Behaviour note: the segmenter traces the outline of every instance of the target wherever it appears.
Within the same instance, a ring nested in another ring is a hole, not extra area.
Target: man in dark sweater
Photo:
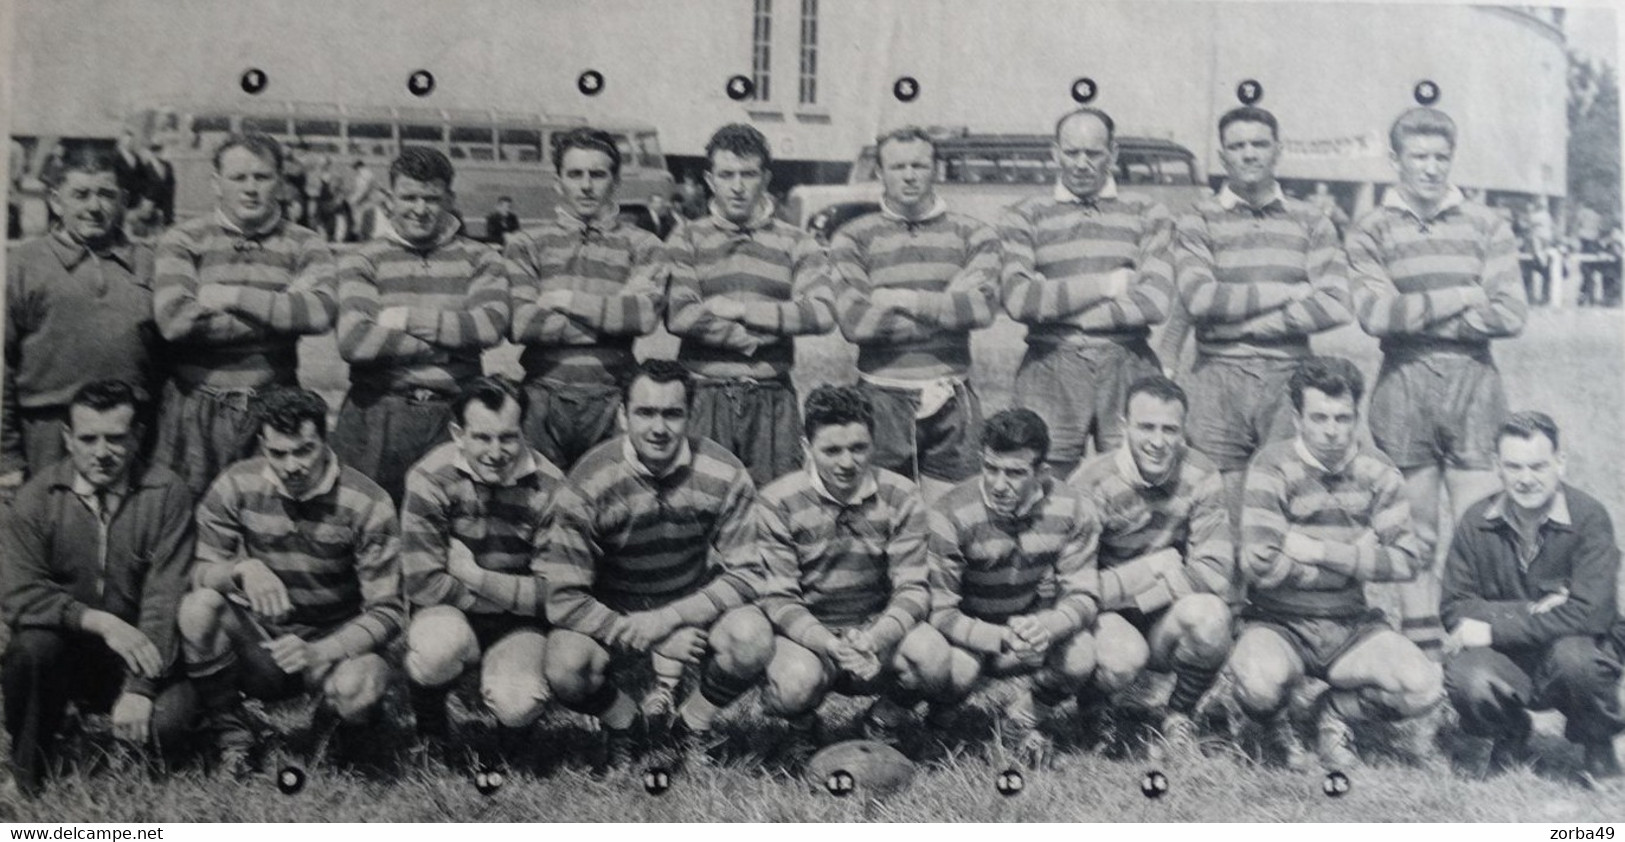
[[[111,710],[112,733],[122,739],[173,752],[190,726],[196,704],[189,685],[177,673],[179,642],[175,631],[176,611],[193,555],[192,499],[181,478],[161,467],[136,471],[136,445],[140,437],[134,389],[124,382],[102,380],[82,386],[70,399],[65,437],[69,458],[37,473],[0,517],[0,610],[12,634],[0,665],[6,729],[11,739],[11,766],[17,787],[24,795],[37,795],[53,754],[53,741],[71,699],[82,712]]]
[[[1502,424],[1497,437],[1496,467],[1504,490],[1471,506],[1458,526],[1447,563],[1441,609],[1447,629],[1445,675],[1447,694],[1468,734],[1495,738],[1487,773],[1494,775],[1529,760],[1530,710],[1556,709],[1566,717],[1566,737],[1584,748],[1584,774],[1593,781],[1622,774],[1611,742],[1625,726],[1618,693],[1621,674],[1621,653],[1608,636],[1617,624],[1616,581],[1621,560],[1609,515],[1598,501],[1561,481],[1564,463],[1555,422],[1542,412],[1519,412]]]

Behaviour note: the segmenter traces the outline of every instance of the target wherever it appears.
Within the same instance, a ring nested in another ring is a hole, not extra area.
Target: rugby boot
[[[1310,755],[1299,738],[1295,724],[1287,711],[1283,711],[1264,724],[1264,739],[1266,748],[1274,752],[1284,767],[1294,771],[1303,771],[1308,769],[1311,764]]]
[[[260,732],[241,703],[228,707],[207,712],[200,724],[200,730],[213,749],[213,768],[217,773],[241,780],[257,772],[260,764]]]
[[[789,719],[787,734],[780,751],[781,762],[786,771],[796,774],[802,773],[813,755],[823,747],[822,725],[816,713]]]
[[[891,743],[896,742],[899,730],[913,717],[913,710],[887,695],[881,695],[867,710],[860,721],[864,738],[878,742]]]
[[[1078,711],[1078,721],[1079,727],[1086,741],[1102,754],[1110,754],[1120,752],[1123,747],[1123,735],[1116,711],[1109,701],[1100,701],[1086,707],[1080,704]]]
[[[655,734],[664,734],[675,726],[674,715],[677,710],[675,695],[675,687],[657,681],[640,702],[640,711],[651,732]]]
[[[1158,729],[1162,739],[1159,748],[1168,755],[1191,755],[1197,752],[1199,739],[1196,724],[1188,715],[1178,711],[1171,711],[1162,719]]]
[[[1316,723],[1317,753],[1323,767],[1329,771],[1346,771],[1357,767],[1362,763],[1352,748],[1353,736],[1351,728],[1331,704],[1332,693],[1325,693],[1317,704]]]
[[[450,737],[450,718],[448,710],[448,698],[449,694],[445,688],[420,687],[414,684],[409,686],[409,699],[414,716],[416,733],[420,739],[443,742]]]
[[[636,739],[632,728],[618,729],[605,727],[601,730],[599,750],[594,766],[594,773],[600,776],[624,772],[631,769],[636,759],[637,752]]]
[[[714,766],[724,757],[728,742],[726,736],[711,729],[694,729],[683,716],[677,715],[672,720],[667,740],[673,755],[673,761],[680,769],[692,766]]]

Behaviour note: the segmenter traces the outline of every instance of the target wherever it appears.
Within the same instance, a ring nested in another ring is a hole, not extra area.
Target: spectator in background
[[[282,176],[282,184],[277,198],[281,202],[284,218],[297,225],[308,226],[308,222],[305,216],[305,200],[306,170],[303,158],[307,153],[303,147],[296,150],[291,150],[286,159]]]
[[[1321,210],[1332,220],[1340,240],[1343,236],[1351,220],[1349,216],[1338,203],[1335,196],[1329,191],[1329,185],[1325,182],[1316,182],[1313,193],[1307,198],[1310,203]]]
[[[307,171],[304,186],[306,226],[323,234],[330,241],[335,240],[336,230],[337,193],[329,155],[320,155]]]
[[[154,142],[150,146],[145,161],[147,168],[147,196],[153,207],[152,225],[165,229],[174,223],[174,206],[176,190],[176,180],[173,167],[164,156],[163,144]]]
[[[648,199],[648,208],[653,225],[652,232],[663,241],[667,239],[671,232],[682,224],[682,220],[676,211],[674,203],[677,199],[674,195],[671,199],[659,194],[655,194]]]
[[[505,245],[508,234],[519,232],[521,227],[519,219],[512,209],[513,201],[511,197],[506,195],[499,197],[494,208],[486,217],[486,232],[485,241],[500,248]]]
[[[364,241],[371,238],[374,227],[374,219],[381,192],[375,175],[363,160],[357,159],[352,166],[353,172],[347,201],[349,226],[346,240],[351,242]]]
[[[1604,220],[1597,210],[1583,204],[1578,206],[1575,214],[1573,234],[1578,244],[1576,262],[1579,280],[1579,306],[1600,305],[1603,298],[1597,264],[1588,262],[1587,258],[1593,255],[1599,255],[1604,251],[1602,242]]]
[[[708,215],[707,199],[704,188],[700,184],[692,172],[685,173],[678,186],[678,209],[684,218],[692,221]]]

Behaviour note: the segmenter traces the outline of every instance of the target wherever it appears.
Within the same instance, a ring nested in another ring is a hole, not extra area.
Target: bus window
[[[639,150],[639,162],[642,167],[653,169],[664,169],[666,165],[660,149],[657,135],[653,133],[639,133],[636,137]]]
[[[255,132],[281,137],[290,135],[288,118],[282,117],[244,116],[241,120],[242,131],[246,133]]]
[[[617,133],[613,135],[616,146],[620,152],[624,168],[630,165],[637,166],[637,160],[631,140],[625,135]]]
[[[1146,155],[1125,153],[1118,157],[1116,178],[1126,184],[1146,184],[1155,183],[1156,179],[1154,160]]]
[[[379,122],[351,122],[346,129],[349,140],[349,153],[381,157],[391,157],[394,153],[394,133],[392,124]]]
[[[341,125],[338,120],[322,119],[297,119],[294,124],[294,130],[296,141],[301,147],[315,152],[332,153],[341,151]]]
[[[210,149],[232,131],[231,119],[228,115],[214,114],[200,114],[193,116],[191,120],[192,148],[205,148]]]
[[[859,159],[854,165],[849,178],[850,183],[872,182],[879,180],[879,175],[875,149],[871,147],[865,147],[860,154]],[[938,160],[938,179],[942,178],[942,168],[943,162]]]
[[[451,130],[451,141],[450,156],[454,159],[464,159],[478,161],[494,161],[493,131],[489,126],[454,126]]]
[[[411,124],[403,123],[400,127],[400,139],[402,147],[415,145],[422,146],[439,147],[445,142],[445,131],[442,125]]]
[[[1181,157],[1170,157],[1161,161],[1159,167],[1159,183],[1167,185],[1194,185],[1196,181],[1192,160]]]
[[[504,161],[530,163],[540,163],[542,159],[541,132],[529,129],[501,129],[498,134],[500,159]]]

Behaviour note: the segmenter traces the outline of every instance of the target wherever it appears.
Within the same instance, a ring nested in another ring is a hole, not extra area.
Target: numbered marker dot
[[[256,95],[264,91],[268,85],[268,76],[263,70],[256,68],[249,68],[240,75],[240,86],[243,91],[251,95]]]
[[[856,784],[854,777],[848,772],[844,770],[836,770],[827,777],[825,783],[826,790],[831,794],[838,797],[845,797],[854,791]]]
[[[578,91],[584,95],[595,96],[602,92],[605,85],[605,80],[603,74],[595,70],[587,70],[578,75],[577,84]]]
[[[1438,102],[1441,96],[1441,91],[1438,85],[1430,80],[1422,80],[1416,84],[1413,90],[1413,95],[1417,103],[1424,106],[1431,106]]]
[[[1002,795],[1008,797],[1013,796],[1021,792],[1025,786],[1024,778],[1019,770],[1013,768],[1009,768],[999,774],[995,782],[996,790]]]
[[[1254,105],[1262,99],[1264,91],[1260,82],[1248,78],[1237,85],[1236,92],[1237,99],[1244,105]]]
[[[1161,771],[1150,771],[1141,777],[1141,791],[1144,796],[1151,799],[1156,799],[1165,795],[1169,789],[1168,779]]]
[[[755,85],[752,79],[743,75],[734,75],[728,79],[724,90],[731,100],[740,101],[751,98],[754,94]]]
[[[407,81],[408,92],[420,97],[426,96],[432,92],[436,84],[433,74],[426,70],[417,70],[410,74]]]
[[[1073,81],[1070,90],[1071,99],[1080,104],[1087,104],[1094,100],[1098,94],[1098,86],[1094,80],[1088,77],[1081,77]]]
[[[920,90],[919,82],[914,77],[908,76],[899,77],[894,83],[893,92],[896,99],[902,102],[911,102],[919,96]]]
[[[1351,786],[1349,778],[1343,773],[1334,771],[1328,774],[1323,781],[1322,788],[1324,793],[1329,797],[1337,798],[1347,794]]]
[[[669,773],[665,768],[655,767],[645,771],[643,775],[643,785],[648,794],[658,796],[663,794],[671,788],[671,778]]]
[[[306,781],[306,776],[303,770],[295,766],[288,766],[280,768],[276,775],[276,783],[279,790],[286,795],[295,795],[304,788]]]
[[[505,776],[500,770],[481,769],[475,772],[473,779],[476,789],[482,796],[490,796],[497,792],[505,783]]]

